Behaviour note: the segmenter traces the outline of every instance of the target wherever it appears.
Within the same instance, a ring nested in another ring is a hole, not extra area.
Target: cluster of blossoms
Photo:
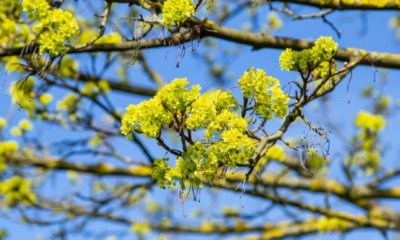
[[[170,153],[176,156],[174,165],[169,165],[169,158],[162,158],[155,161],[153,167],[152,176],[162,188],[169,187],[175,184],[176,180],[180,180],[182,188],[187,180],[195,186],[200,187],[202,182],[215,179],[219,168],[223,169],[246,165],[254,154],[258,140],[248,132],[249,125],[259,120],[266,121],[276,118],[284,118],[287,114],[289,103],[289,97],[281,88],[279,80],[266,74],[262,69],[249,68],[237,81],[244,99],[243,104],[239,104],[230,91],[215,90],[200,94],[200,86],[196,85],[190,88],[187,79],[179,78],[161,88],[155,97],[135,105],[130,105],[122,119],[121,132],[130,139],[135,132],[154,139]],[[288,49],[282,53],[280,58],[282,69],[312,73],[319,78],[330,77],[329,71],[334,64],[332,59],[338,48],[337,44],[329,37],[320,37],[312,48],[301,51],[295,51]],[[172,149],[162,140],[161,133],[163,128],[169,128],[176,132],[181,141],[181,150]],[[272,146],[257,164],[257,169],[270,160],[282,161],[285,157],[283,149],[278,146]],[[318,154],[316,150],[311,149],[307,154],[313,169],[321,169],[327,161]],[[174,1],[168,0],[164,3],[164,10],[168,9]],[[180,1],[181,6],[192,6],[192,1]],[[171,25],[180,24],[175,20]],[[237,113],[241,110],[241,114]]]
[[[292,71],[300,71],[306,73],[315,70],[319,72],[325,72],[321,70],[328,68],[326,63],[322,65],[323,62],[330,62],[337,51],[338,47],[337,43],[330,37],[321,37],[316,40],[314,45],[312,48],[299,51],[297,51],[290,49],[286,49],[280,56],[280,65],[283,70]],[[323,73],[319,73],[318,75],[323,75]],[[316,69],[321,68],[323,69]]]
[[[31,203],[35,202],[36,198],[34,194],[32,193],[31,189],[30,182],[18,176],[15,176],[11,178],[0,182],[0,197],[2,197],[7,205],[13,206],[18,203]],[[0,173],[6,169],[6,159],[11,158],[18,151],[19,147],[18,143],[14,141],[2,141],[0,144]],[[2,120],[2,125],[0,129],[5,127],[6,122]],[[27,123],[23,122],[19,124],[25,125]]]
[[[52,9],[47,0],[24,0],[22,3],[22,10],[27,13],[29,19],[39,22],[34,26],[34,30],[38,35],[39,53],[42,54],[46,52],[53,56],[66,54],[67,50],[65,43],[70,41],[71,37],[78,35],[79,29],[76,19],[73,16],[71,12],[58,9]]]
[[[32,99],[35,95],[34,87],[35,83],[35,81],[33,77],[29,77],[23,80],[19,81],[18,81],[11,85],[10,90],[10,94],[12,98],[12,101],[22,107],[28,110],[34,109],[35,108],[35,104],[31,101]]]
[[[187,79],[179,78],[160,89],[155,97],[136,105],[128,106],[126,113],[123,117],[121,131],[125,135],[129,137],[136,132],[152,138],[161,139],[161,132],[164,127],[168,127],[176,131],[184,140],[181,153],[176,154],[175,166],[169,166],[167,157],[155,161],[152,175],[160,187],[173,186],[176,179],[181,180],[181,188],[184,184],[184,180],[188,180],[196,186],[201,186],[202,181],[215,179],[218,168],[236,167],[241,164],[246,164],[254,153],[257,141],[247,134],[249,123],[248,119],[238,114],[239,104],[229,91],[215,90],[200,94],[200,86],[196,85],[190,88]],[[259,69],[250,69],[240,78],[239,83],[243,95],[254,100],[254,111],[262,118],[268,120],[274,117],[284,118],[288,108],[288,97],[281,91],[278,79],[267,76],[265,72]],[[191,134],[195,132],[200,139],[194,140]]]
[[[18,143],[14,141],[2,141],[4,142],[0,142],[0,172],[4,171],[6,168],[6,158],[8,158],[15,154],[14,153],[18,151],[19,147]],[[0,126],[0,130],[1,129],[6,126],[5,125],[5,123],[3,127]]]
[[[10,94],[13,102],[26,110],[29,117],[32,118],[36,118],[37,112],[41,112],[41,114],[45,114],[45,111],[44,111],[53,100],[53,96],[49,93],[44,92],[40,94],[41,95],[36,94],[35,87],[35,79],[32,77],[27,77],[27,78],[15,82],[11,85],[10,90]]]
[[[26,204],[30,204],[35,203],[36,199],[36,195],[32,192],[31,187],[31,183],[27,180],[19,176],[13,176],[13,177],[2,182],[0,182],[0,193],[4,198],[5,202],[10,206],[14,206],[18,203]]]
[[[330,37],[321,36],[316,40],[313,47],[309,49],[305,49],[300,51],[296,51],[291,49],[286,49],[280,56],[280,65],[282,70],[299,72],[303,74],[302,77],[307,76],[311,76],[318,88],[318,94],[328,91],[334,86],[340,78],[335,75],[337,68],[337,64],[333,58],[338,49],[337,43]]]
[[[376,115],[366,112],[363,111],[358,114],[355,120],[354,125],[358,127],[364,131],[371,131],[372,133],[376,133],[380,131],[385,125],[385,121],[383,117],[380,115]]]
[[[181,25],[183,23],[188,19],[194,16],[195,11],[195,7],[192,0],[166,0],[162,8],[162,21],[165,27],[170,28]]]
[[[24,24],[16,21],[20,16],[20,10],[19,1],[11,0],[2,0],[0,3],[0,47],[13,46],[17,46],[24,42],[27,38],[29,34],[29,28]]]
[[[268,120],[275,117],[282,118],[285,116],[288,108],[288,104],[289,98],[281,89],[279,81],[277,79],[267,75],[265,71],[261,69],[249,68],[239,80],[239,84],[242,90],[244,97],[250,99],[254,99],[255,103],[255,112],[263,118]]]
[[[364,169],[367,174],[371,174],[376,172],[380,168],[381,162],[381,152],[382,150],[378,143],[378,133],[385,127],[385,121],[382,115],[377,115],[362,111],[357,116],[353,124],[360,129],[359,134],[354,137],[353,142],[354,148],[357,150],[355,154],[349,157],[348,161],[359,166]]]
[[[28,132],[32,130],[33,128],[32,124],[27,120],[26,119],[22,119],[19,123],[18,126],[13,127],[10,132],[11,132],[11,135],[16,136],[16,137],[21,136]]]

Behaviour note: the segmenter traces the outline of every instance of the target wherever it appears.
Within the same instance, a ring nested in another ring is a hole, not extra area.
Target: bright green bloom
[[[306,154],[307,166],[313,171],[318,171],[322,169],[327,165],[328,161],[324,156],[321,156],[315,148],[311,148],[307,150]]]
[[[250,138],[237,128],[233,128],[222,132],[221,135],[222,140],[214,144],[211,148],[209,155],[215,155],[209,158],[216,158],[226,166],[232,167],[236,167],[238,163],[246,164],[254,153],[255,147],[255,140]]]
[[[172,28],[172,27],[181,25],[183,23],[188,19],[194,16],[195,10],[194,4],[193,4],[192,0],[166,0],[162,8],[162,21],[165,27],[168,28]]]
[[[125,114],[122,119],[122,123],[121,130],[122,134],[128,136],[134,132],[139,132],[148,137],[157,138],[160,134],[161,130],[164,125],[169,125],[173,119],[173,115],[164,108],[160,98],[157,97],[152,99],[145,101],[137,105],[129,105]]]
[[[199,97],[200,89],[201,89],[199,85],[193,86],[190,91],[187,87],[189,83],[186,78],[177,78],[170,83],[161,88],[155,97],[161,100],[163,106],[169,111],[173,112],[184,111]]]
[[[60,111],[76,112],[78,106],[81,101],[76,95],[72,94],[68,94],[62,100],[57,103],[57,110]]]
[[[332,37],[325,37],[321,36],[315,41],[314,45],[311,49],[307,49],[300,51],[295,51],[291,49],[286,49],[280,56],[280,65],[283,70],[292,71],[298,71],[300,70],[304,73],[311,71],[317,67],[323,62],[328,61],[329,63],[337,51],[338,47],[337,43],[333,41]]]
[[[275,160],[280,161],[284,161],[285,157],[285,153],[282,147],[278,145],[273,145],[275,146],[271,146],[267,151],[264,157]]]
[[[259,69],[249,68],[243,75],[239,80],[239,84],[243,94],[244,98],[254,98],[255,102],[255,112],[262,117],[267,120],[271,119],[275,117],[282,118],[286,115],[288,108],[289,97],[281,90],[279,81],[277,79],[267,75],[263,69]]]
[[[0,194],[4,195],[5,200],[9,205],[13,206],[18,203],[28,203],[28,204],[36,202],[36,197],[33,192],[32,194],[31,186],[30,182],[26,180],[19,176],[13,176],[13,177],[4,181],[0,183]]]
[[[40,95],[39,98],[39,102],[43,104],[45,106],[46,106],[53,100],[53,96],[51,94],[47,93],[44,93]]]
[[[71,77],[77,72],[78,68],[78,62],[73,59],[73,58],[66,56],[64,56],[60,62],[58,71],[60,72],[62,77]]]
[[[30,122],[28,120],[24,119],[20,121],[19,124],[19,128],[24,131],[28,131],[32,130],[32,126]]]
[[[237,102],[233,97],[230,92],[223,91],[219,90],[208,92],[202,95],[196,100],[192,104],[189,111],[189,116],[186,121],[186,125],[188,129],[203,128],[210,124],[222,110],[228,110],[237,107]]]
[[[207,127],[204,135],[206,139],[210,139],[213,135],[214,133],[218,132],[220,133],[228,130],[235,129],[243,133],[247,130],[248,123],[247,120],[239,116],[237,113],[228,111],[229,110],[225,110],[215,118],[215,120],[210,123]]]
[[[269,28],[274,29],[279,29],[281,28],[283,24],[281,20],[277,14],[273,12],[269,14],[268,15],[267,20],[267,24]]]
[[[285,155],[284,149],[280,146],[278,145],[274,145],[269,148],[268,149],[265,155],[261,157],[257,164],[256,169],[261,170],[263,166],[267,163],[272,160],[280,161],[284,161],[286,156]]]
[[[11,135],[12,135],[17,137],[22,136],[23,132],[22,131],[19,127],[13,127],[10,131]]]
[[[31,109],[35,108],[35,104],[32,100],[35,95],[34,86],[35,82],[33,78],[31,77],[26,78],[26,79],[13,83],[10,88],[10,92],[12,99],[13,102],[17,104],[21,107],[27,109]]]
[[[82,93],[88,96],[94,96],[98,95],[103,92],[105,93],[110,91],[110,88],[108,82],[104,80],[101,80],[97,82],[90,81],[86,82],[86,83],[81,90],[81,94]]]
[[[385,126],[385,122],[384,118],[380,115],[376,115],[366,112],[360,112],[357,116],[354,123],[355,125],[356,126],[363,129],[367,129],[373,132],[378,132]]]
[[[2,129],[6,127],[7,126],[7,122],[6,119],[0,117],[0,129]]]
[[[168,159],[166,158],[162,158],[154,161],[154,162],[151,174],[152,178],[157,181],[158,186],[162,188],[165,188],[166,186],[170,186],[174,185],[174,183],[172,179],[168,179],[165,177],[167,173],[171,170],[171,168],[167,163]]]
[[[18,152],[19,147],[18,143],[14,141],[3,141],[5,142],[0,142],[0,156],[7,157],[9,157],[13,155],[17,150]]]
[[[67,52],[68,48],[64,45],[69,42],[72,37],[76,36],[79,32],[79,28],[76,20],[73,16],[71,12],[58,9],[51,9],[50,6],[46,0],[24,0],[22,3],[22,7],[30,19],[38,21],[38,23],[33,27],[38,36],[39,52],[41,54],[48,52],[51,56],[63,55]]]
[[[22,2],[22,8],[24,12],[26,12],[29,18],[37,20],[45,18],[48,13],[49,9],[50,11],[50,6],[47,0],[25,0],[23,1]]]

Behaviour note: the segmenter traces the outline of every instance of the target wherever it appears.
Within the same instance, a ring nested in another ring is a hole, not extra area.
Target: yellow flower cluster
[[[152,176],[162,188],[174,186],[176,180],[180,180],[181,188],[185,189],[185,181],[190,181],[194,186],[201,187],[204,180],[211,180],[215,179],[218,167],[236,167],[242,164],[246,164],[255,152],[256,140],[247,135],[248,125],[248,120],[237,113],[238,103],[229,91],[216,90],[200,94],[200,88],[197,84],[190,89],[188,79],[178,78],[161,88],[155,97],[135,105],[130,105],[122,119],[121,132],[129,138],[133,132],[140,133],[148,137],[157,138],[161,136],[162,127],[169,127],[178,133],[183,141],[182,145],[183,151],[175,160],[175,166],[169,166],[167,157],[155,161],[152,172]],[[274,116],[283,117],[286,113],[288,106],[288,98],[280,88],[278,80],[268,76],[261,70],[250,69],[251,73],[238,80],[242,87],[244,96],[254,98],[256,102],[256,111],[259,115],[270,118]],[[192,134],[197,131],[194,135],[202,139],[192,139]],[[266,110],[261,109],[262,105]]]
[[[301,51],[295,51],[291,49],[286,49],[280,56],[280,65],[283,70],[292,71],[302,71],[303,73],[307,73],[314,70],[317,67],[323,62],[330,62],[337,51],[338,47],[337,43],[333,41],[332,37],[319,37],[315,42],[313,47],[310,49],[305,49]]]
[[[166,0],[162,8],[162,21],[164,25],[166,28],[170,28],[181,25],[183,23],[188,19],[194,16],[195,10],[195,8],[192,0]]]
[[[11,134],[12,135],[17,137],[21,136],[27,132],[32,130],[33,126],[32,125],[28,120],[24,119],[23,119],[19,122],[18,126],[14,127],[10,130]]]
[[[216,117],[214,121],[213,121],[207,126],[206,131],[204,135],[206,139],[210,139],[213,135],[215,132],[220,133],[231,129],[235,129],[243,133],[247,130],[247,126],[248,126],[247,120],[239,116],[238,114],[234,112],[230,112],[229,110],[224,110],[223,112]]]
[[[6,168],[6,158],[8,158],[10,157],[18,151],[19,147],[18,143],[14,141],[3,141],[5,142],[0,142],[0,172],[4,171]]]
[[[282,118],[286,115],[288,108],[289,97],[284,93],[280,87],[280,83],[277,79],[267,75],[265,71],[261,69],[249,68],[243,75],[239,80],[239,84],[242,91],[244,97],[250,99],[250,98],[254,99],[255,103],[255,111],[258,115],[267,120],[271,119],[275,117]]]
[[[3,195],[5,200],[8,205],[13,206],[17,204],[17,203],[30,204],[35,203],[36,199],[35,195],[32,191],[30,182],[25,179],[19,176],[13,176],[13,177],[4,181],[0,183],[0,194]]]
[[[281,28],[283,24],[282,21],[276,13],[273,12],[269,14],[267,18],[267,24],[270,29],[279,29]]]
[[[318,153],[317,149],[313,148],[311,148],[306,151],[306,164],[309,169],[314,172],[322,170],[327,164],[328,162],[328,160],[323,156]]]
[[[204,94],[194,101],[189,110],[189,116],[186,122],[187,128],[192,130],[196,128],[203,128],[207,126],[220,114],[222,110],[227,109],[233,109],[237,107],[237,102],[229,92],[218,90],[214,90],[216,91],[211,91]]]
[[[357,116],[354,122],[355,126],[356,126],[362,129],[367,129],[373,132],[379,132],[385,126],[385,122],[384,118],[380,115],[376,115],[366,112],[360,112]]]
[[[0,132],[2,128],[3,130],[7,125],[7,120],[3,118],[0,117]]]
[[[282,147],[278,145],[273,145],[275,146],[270,147],[267,151],[265,155],[266,158],[275,160],[279,161],[283,161],[285,158],[285,153]]]
[[[18,152],[19,147],[18,143],[14,141],[3,141],[5,142],[0,142],[0,156],[5,157],[9,157],[13,155],[17,150]]]
[[[39,96],[39,101],[42,105],[46,106],[53,100],[53,96],[51,94],[47,93],[44,93]]]
[[[145,101],[137,105],[132,105],[128,106],[127,111],[122,120],[121,132],[126,136],[135,131],[144,134],[145,136],[154,138],[158,137],[163,126],[168,125],[171,123],[174,117],[182,116],[192,103],[199,97],[200,88],[197,84],[190,90],[186,89],[190,82],[183,78],[177,78],[169,84],[160,89],[155,97],[147,101]]]
[[[36,108],[35,107],[35,103],[31,100],[35,95],[34,89],[34,85],[35,83],[34,78],[30,77],[26,78],[26,79],[13,83],[10,88],[10,94],[12,98],[12,101],[17,104],[23,108],[27,109],[27,110]]]
[[[73,94],[67,94],[62,100],[58,101],[56,107],[57,111],[61,113],[64,112],[66,113],[71,121],[73,121],[77,120],[77,113],[79,105],[82,101],[79,97]]]
[[[20,20],[21,7],[19,1],[13,0],[1,0],[0,3],[0,47],[4,47],[13,46],[15,47],[24,45],[26,41],[30,37],[28,26]]]
[[[384,116],[372,114],[368,112],[362,111],[357,116],[353,124],[360,129],[360,133],[356,135],[353,139],[352,143],[357,150],[355,153],[348,157],[347,161],[352,164],[354,164],[362,168],[366,174],[372,174],[376,172],[380,168],[381,164],[381,153],[382,149],[378,144],[378,133],[384,128],[385,124],[385,119],[382,117]]]
[[[38,43],[40,46],[39,53],[43,54],[47,51],[51,56],[64,55],[68,49],[65,45],[74,36],[78,35],[79,29],[76,19],[73,16],[71,12],[58,9],[51,9],[47,0],[24,0],[22,3],[22,8],[24,12],[26,12],[29,18],[39,22],[34,27],[35,32],[38,34]]]
[[[172,115],[168,112],[164,108],[160,99],[158,98],[154,98],[143,102],[138,105],[132,105],[128,106],[126,113],[122,120],[122,125],[121,130],[122,134],[128,136],[135,131],[141,133],[145,136],[155,138],[159,136],[161,130],[164,125],[168,125],[172,120]]]
[[[89,96],[96,96],[102,93],[106,93],[110,91],[110,88],[108,82],[104,80],[101,80],[97,82],[90,81],[86,83],[85,84],[82,88],[81,91],[81,93],[86,95]]]

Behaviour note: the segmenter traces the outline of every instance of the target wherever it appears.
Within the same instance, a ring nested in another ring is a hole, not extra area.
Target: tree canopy
[[[360,239],[369,234],[384,239],[398,239],[400,232],[398,141],[398,84],[395,76],[400,66],[396,35],[400,37],[400,0],[134,0],[65,1],[61,0],[1,0],[0,5],[0,67],[3,71],[0,101],[0,239],[42,238],[47,239],[218,239]],[[372,20],[386,19],[388,37],[368,34],[379,28],[375,22],[368,22],[368,14],[383,13]],[[39,236],[28,235],[18,231],[19,222],[25,229],[35,229]],[[368,50],[363,49],[362,39],[367,39]],[[352,28],[343,32],[343,21]],[[381,52],[382,46],[391,50]],[[360,22],[359,30],[353,22]]]

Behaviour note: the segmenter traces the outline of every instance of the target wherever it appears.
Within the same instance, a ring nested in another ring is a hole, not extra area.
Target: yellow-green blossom
[[[275,146],[271,146],[267,151],[265,155],[266,158],[275,160],[279,161],[283,161],[285,158],[285,153],[282,147],[278,145],[273,145]]]
[[[277,14],[273,12],[269,14],[268,15],[267,20],[267,24],[269,28],[274,29],[279,29],[281,28],[283,24],[281,20]]]
[[[224,110],[223,112],[216,117],[214,121],[213,121],[208,125],[204,134],[205,138],[210,139],[216,131],[217,132],[222,132],[227,130],[236,129],[241,132],[245,132],[247,129],[248,124],[247,120],[239,116],[237,113],[228,111],[229,110]]]
[[[154,162],[151,175],[154,180],[156,180],[159,187],[164,188],[167,186],[172,186],[174,183],[172,179],[171,178],[167,179],[166,176],[166,175],[171,169],[171,168],[167,163],[168,158],[162,158],[154,161]]]
[[[71,12],[60,9],[51,9],[49,3],[45,0],[23,0],[22,5],[23,11],[25,11],[30,19],[39,22],[34,26],[34,30],[38,36],[39,52],[41,54],[48,52],[51,56],[64,55],[67,51],[66,43],[68,43],[72,37],[77,35],[79,32],[79,28],[76,20]]]
[[[192,0],[166,0],[162,8],[162,20],[165,27],[170,28],[181,25],[183,23],[188,19],[194,16],[195,10],[194,4],[193,4]]]
[[[6,159],[12,157],[14,153],[18,151],[19,147],[18,143],[14,141],[3,141],[5,142],[0,142],[0,172],[3,172],[7,167],[6,163]]]
[[[133,231],[131,232],[144,234],[150,232],[151,228],[151,226],[147,223],[133,223],[131,229]]]
[[[13,102],[17,104],[21,107],[27,109],[31,109],[35,108],[35,104],[32,100],[35,95],[34,86],[35,82],[33,78],[31,77],[26,78],[26,79],[13,83],[10,88],[10,92],[12,99]]]
[[[202,95],[196,100],[192,104],[189,111],[189,116],[186,121],[186,125],[188,129],[192,129],[205,127],[216,118],[217,114],[220,114],[222,110],[226,110],[234,108],[237,106],[237,102],[233,97],[230,92],[218,90],[214,91],[208,92]]]
[[[337,43],[333,41],[332,37],[326,37],[322,36],[315,41],[314,46],[310,49],[305,49],[301,51],[295,51],[289,48],[284,51],[280,56],[280,65],[283,70],[292,71],[301,71],[304,73],[311,71],[317,67],[323,62],[328,61],[329,63],[337,51],[338,47]]]
[[[9,157],[13,155],[17,150],[18,152],[19,147],[18,143],[14,141],[3,141],[5,142],[0,142],[0,156],[7,157]]]
[[[73,59],[73,58],[66,56],[64,56],[60,62],[58,72],[61,73],[62,77],[71,77],[77,72],[78,68],[78,62]]]
[[[243,163],[241,164],[247,163],[250,158],[254,153],[255,147],[255,140],[250,138],[237,128],[232,129],[221,132],[221,136],[222,140],[214,144],[211,149],[209,155],[215,155],[214,157],[218,158],[221,162],[230,167],[235,167],[239,163]]]
[[[321,156],[315,148],[311,148],[306,151],[306,157],[307,167],[308,167],[313,171],[318,171],[320,170],[327,165],[328,161],[324,156]]]
[[[2,129],[6,127],[7,125],[7,120],[3,118],[0,117],[0,129]]]
[[[10,130],[10,134],[17,137],[22,136],[23,132],[22,131],[19,127],[14,127]]]
[[[68,94],[62,100],[57,103],[57,110],[60,111],[66,111],[70,113],[73,113],[77,111],[78,106],[81,101],[82,100],[75,95],[73,94]]]
[[[276,117],[282,118],[286,115],[288,108],[289,97],[281,90],[279,81],[277,79],[267,75],[264,70],[260,69],[249,68],[243,75],[239,80],[239,84],[243,94],[244,98],[254,98],[255,102],[255,112],[262,117],[267,120]]]
[[[122,123],[121,130],[122,134],[128,136],[136,131],[141,133],[148,137],[157,138],[160,134],[161,129],[165,125],[169,125],[173,118],[172,114],[164,108],[160,98],[155,98],[145,101],[137,105],[129,105],[125,114],[122,119]]]
[[[28,17],[31,19],[40,19],[45,18],[48,13],[49,9],[50,11],[50,6],[47,0],[26,0],[22,1],[22,7],[23,11],[27,13]]]
[[[53,96],[51,94],[47,93],[44,93],[40,95],[39,98],[39,102],[45,106],[46,106],[53,100]]]
[[[32,124],[27,120],[26,119],[22,119],[19,123],[19,128],[24,131],[28,131],[32,130]]]
[[[7,204],[13,206],[18,203],[25,203],[30,204],[35,202],[36,201],[36,197],[32,191],[30,182],[18,176],[13,176],[13,177],[4,181],[0,183],[0,194],[4,195],[4,198]]]
[[[377,132],[381,130],[385,125],[385,121],[383,117],[380,115],[376,115],[366,112],[360,112],[357,116],[354,123],[355,125],[356,126],[363,129],[367,129],[373,132]]]
[[[198,85],[193,86],[190,91],[188,88],[189,83],[186,78],[177,78],[170,83],[161,88],[155,97],[161,100],[163,106],[171,112],[182,111],[186,110],[199,96],[200,90],[200,86]]]

